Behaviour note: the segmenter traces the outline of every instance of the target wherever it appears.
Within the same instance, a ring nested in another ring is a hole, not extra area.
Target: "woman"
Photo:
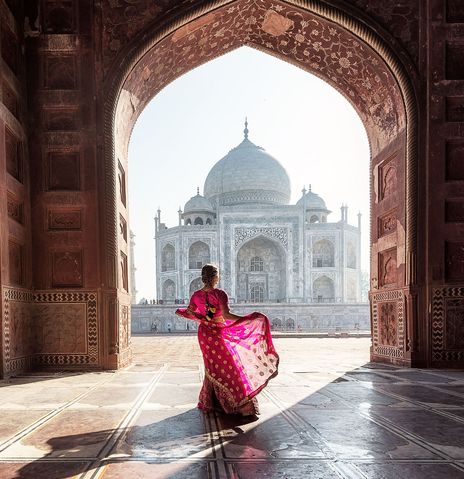
[[[244,416],[259,414],[258,404],[255,396],[266,386],[269,380],[278,374],[279,357],[273,346],[268,317],[257,312],[241,317],[229,312],[228,297],[224,290],[215,288],[219,280],[219,274],[216,266],[209,264],[202,267],[203,288],[193,293],[188,308],[175,310],[178,315],[199,321],[198,336],[205,367],[205,378],[200,394],[198,407],[205,412],[217,410],[230,414],[240,414]]]

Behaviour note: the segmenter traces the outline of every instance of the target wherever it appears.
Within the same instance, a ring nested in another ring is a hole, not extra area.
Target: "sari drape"
[[[228,310],[228,296],[223,290],[214,289],[208,292],[200,290],[193,294],[188,308],[176,309],[176,314],[199,322],[198,338],[203,357],[205,369],[205,378],[198,405],[200,409],[211,410],[217,402],[225,413],[240,413],[268,383],[270,379],[278,374],[279,357],[273,345],[268,318],[262,313],[254,312],[237,320],[224,320],[223,311]],[[215,309],[210,320],[206,315],[208,310]]]

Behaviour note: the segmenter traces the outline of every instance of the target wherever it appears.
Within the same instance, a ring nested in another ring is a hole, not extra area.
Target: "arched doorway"
[[[263,236],[259,236],[242,245],[236,255],[236,270],[237,274],[235,290],[237,300],[240,302],[250,301],[255,303],[270,302],[279,302],[284,301],[287,295],[286,290],[286,254],[277,242]]]
[[[118,157],[123,171],[127,169],[126,147],[131,129],[145,105],[165,85],[188,70],[216,56],[243,45],[251,46],[295,64],[327,81],[350,101],[364,123],[371,147],[372,219],[374,224],[396,223],[396,231],[385,231],[380,227],[373,230],[371,250],[371,294],[373,339],[372,360],[410,364],[411,356],[410,343],[404,335],[406,300],[413,302],[414,298],[409,296],[409,287],[414,284],[416,196],[415,189],[415,113],[413,93],[403,66],[392,56],[387,44],[364,25],[334,9],[324,7],[316,2],[272,2],[264,1],[259,4],[244,0],[228,3],[227,7],[205,8],[137,46],[128,60],[123,74],[116,74],[109,85],[106,122],[106,163],[111,189],[115,183],[114,156]],[[398,340],[393,347],[380,333],[379,322],[395,322]],[[380,307],[384,302],[395,303],[394,317],[383,318]],[[388,270],[389,284],[381,283],[386,274],[381,270],[388,264],[397,266]],[[120,206],[111,197],[109,207],[116,213]],[[188,53],[192,44],[200,45],[195,55]],[[116,244],[108,244],[108,251],[114,251]]]

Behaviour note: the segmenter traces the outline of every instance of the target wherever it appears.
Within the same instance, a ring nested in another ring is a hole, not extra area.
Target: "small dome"
[[[241,143],[215,164],[207,176],[204,187],[204,195],[215,205],[241,205],[245,204],[260,205],[264,204],[271,205],[285,205],[289,203],[290,195],[290,180],[284,167],[272,156],[261,147],[257,146],[248,139],[248,132],[247,123],[245,123],[245,138]]]
[[[199,191],[197,191],[197,195],[188,200],[184,208],[184,214],[193,213],[203,212],[214,213],[214,209],[209,201],[203,196],[199,194]]]
[[[323,210],[328,211],[324,200],[317,194],[310,190],[304,194],[297,203],[297,206],[305,206],[306,210],[310,209],[319,210]]]

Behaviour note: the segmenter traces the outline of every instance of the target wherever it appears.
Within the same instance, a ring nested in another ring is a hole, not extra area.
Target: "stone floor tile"
[[[253,478],[260,479],[307,479],[311,478],[318,479],[334,479],[339,477],[329,463],[325,462],[312,461],[308,462],[303,461],[291,462],[255,462],[251,463],[241,462],[233,462],[228,465],[235,475],[235,479],[249,479]]]
[[[367,479],[451,479],[464,479],[464,471],[456,469],[453,465],[443,464],[403,464],[357,464],[357,467]]]

